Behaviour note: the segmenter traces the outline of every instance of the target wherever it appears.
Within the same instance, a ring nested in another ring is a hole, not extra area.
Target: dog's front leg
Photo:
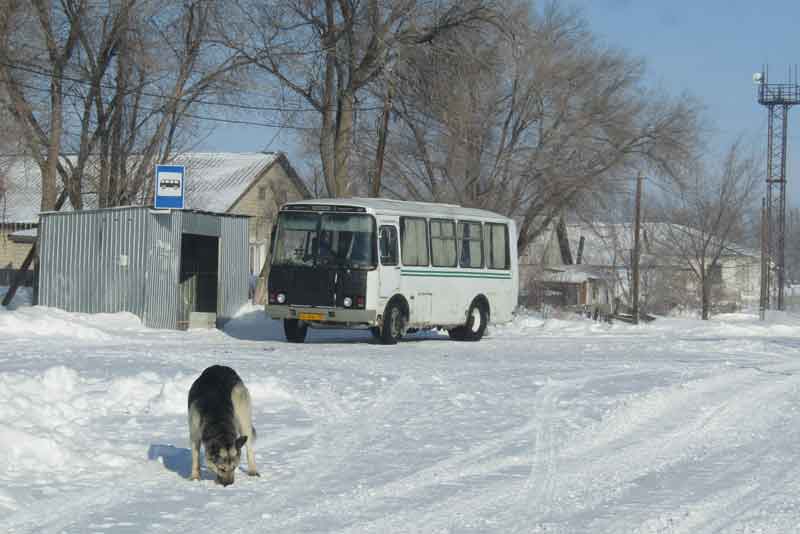
[[[200,441],[192,441],[191,446],[191,480],[200,480]]]
[[[253,445],[250,441],[245,447],[247,447],[247,452],[248,474],[250,476],[260,476],[260,475],[256,467],[255,459],[254,454]]]

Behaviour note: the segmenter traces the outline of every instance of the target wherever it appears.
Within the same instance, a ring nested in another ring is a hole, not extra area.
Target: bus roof
[[[310,205],[331,205],[364,208],[367,212],[375,214],[405,215],[430,217],[435,216],[454,218],[470,218],[489,219],[507,222],[511,219],[495,212],[474,208],[467,208],[452,204],[396,200],[395,199],[355,197],[351,198],[337,198],[300,200],[286,203],[285,206]]]

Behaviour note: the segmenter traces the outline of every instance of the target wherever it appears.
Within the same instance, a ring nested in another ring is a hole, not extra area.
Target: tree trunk
[[[336,132],[334,148],[335,176],[334,174],[335,188],[334,196],[338,197],[347,197],[352,195],[352,181],[349,167],[352,150],[352,144],[354,117],[353,109],[355,100],[353,92],[347,89],[341,97],[341,108],[339,114],[339,118],[336,128]]]
[[[388,134],[388,126],[391,109],[392,90],[391,85],[387,85],[387,87],[384,99],[383,110],[379,133],[378,145],[376,153],[376,163],[371,185],[371,196],[375,198],[380,197],[382,175],[383,171],[386,142]]]
[[[707,320],[710,318],[711,298],[711,281],[710,276],[704,275],[701,280],[701,286],[702,294],[701,299],[702,303],[702,320]]]
[[[56,203],[57,170],[60,151],[60,143],[62,128],[62,83],[59,72],[54,72],[51,84],[51,130],[49,134],[49,142],[45,162],[45,167],[42,171],[42,188],[41,211],[52,211]]]
[[[320,151],[323,175],[324,180],[328,195],[335,196],[335,179],[334,146],[334,139],[335,131],[328,111],[323,114],[323,122],[320,134]]]

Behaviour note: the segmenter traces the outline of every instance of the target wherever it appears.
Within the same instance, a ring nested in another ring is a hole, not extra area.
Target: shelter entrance
[[[180,287],[181,307],[179,311],[178,326],[182,328],[206,327],[211,328],[215,327],[218,302],[219,237],[191,234],[183,234],[182,239],[180,265],[181,272],[179,281]]]

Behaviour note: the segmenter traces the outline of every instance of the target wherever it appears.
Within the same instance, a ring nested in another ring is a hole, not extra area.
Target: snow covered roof
[[[168,163],[186,166],[186,207],[190,209],[220,213],[228,211],[256,180],[262,176],[276,163],[281,164],[292,183],[306,197],[308,190],[282,153],[186,153],[176,157]],[[0,222],[37,222],[41,200],[41,175],[38,167],[32,158],[18,157],[0,162],[0,171],[3,175],[5,194],[0,197]],[[84,187],[84,201],[87,208],[96,207],[95,185],[91,177],[87,177]],[[63,209],[70,210],[68,205]]]
[[[582,265],[565,265],[557,269],[551,268],[545,270],[541,277],[542,281],[565,283],[582,283],[591,280],[607,280],[611,278],[612,274],[608,268],[600,266]]]

